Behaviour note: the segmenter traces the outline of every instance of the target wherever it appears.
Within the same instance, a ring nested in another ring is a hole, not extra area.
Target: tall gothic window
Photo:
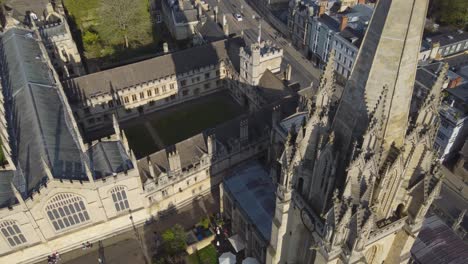
[[[56,231],[58,231],[72,227],[81,224],[90,220],[90,218],[85,205],[84,200],[80,197],[76,195],[68,193],[63,193],[55,195],[53,198],[51,198],[46,207],[46,211],[49,219],[54,227]]]
[[[0,225],[0,230],[4,237],[8,242],[11,247],[15,247],[23,244],[27,242],[19,227],[18,226],[15,221],[3,221]]]
[[[114,188],[113,188],[111,192],[112,198],[117,212],[120,212],[129,209],[129,205],[125,189],[126,188],[122,186],[118,186]]]

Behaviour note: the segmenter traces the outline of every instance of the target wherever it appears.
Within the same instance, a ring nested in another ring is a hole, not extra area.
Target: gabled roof
[[[23,195],[27,195],[46,179],[46,173],[42,160],[47,164],[51,171],[53,177],[64,179],[87,179],[83,167],[82,154],[76,140],[77,135],[70,126],[72,120],[65,108],[66,103],[60,93],[55,80],[40,47],[39,41],[32,31],[14,28],[1,35],[1,48],[2,58],[0,59],[3,89],[6,98],[5,105],[12,147],[12,158],[18,170],[14,181],[17,187]]]
[[[280,100],[286,96],[293,94],[284,83],[275,75],[271,71],[267,69],[263,74],[259,81],[259,85],[257,87],[261,95],[267,102],[272,103]]]
[[[201,158],[203,154],[207,153],[207,147],[205,139],[202,133],[200,133],[190,138],[180,142],[176,144],[171,148],[167,148],[159,151],[141,159],[138,162],[138,168],[140,172],[141,177],[143,178],[143,182],[146,181],[146,178],[151,178],[149,169],[148,164],[148,159],[150,160],[154,168],[155,176],[157,176],[164,172],[170,172],[168,156],[169,149],[177,151],[180,158],[181,164],[181,169],[184,170],[191,168],[195,164],[200,163]]]
[[[90,159],[91,167],[95,174],[95,178],[100,178],[118,173],[132,168],[132,164],[122,145],[120,141],[110,141],[106,142],[99,142],[88,149],[87,153]]]
[[[149,82],[155,80],[177,74],[181,74],[204,67],[218,64],[221,60],[230,59],[236,66],[236,58],[231,58],[235,56],[239,57],[239,50],[243,43],[242,38],[232,38],[211,43],[179,51],[139,62],[90,74],[66,81],[64,84],[71,98],[77,98],[82,100],[90,97],[109,93],[113,90],[115,91]]]

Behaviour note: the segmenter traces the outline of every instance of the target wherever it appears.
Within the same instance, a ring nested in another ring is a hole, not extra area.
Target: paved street
[[[106,240],[102,241],[102,245],[96,243],[90,248],[85,250],[81,249],[76,250],[62,254],[60,263],[73,264],[87,264],[98,263],[98,258],[104,259],[104,264],[124,264],[128,263],[137,264],[145,264],[143,253],[133,230],[122,233]],[[150,257],[156,252],[156,247],[155,234],[159,235],[165,230],[172,227],[176,223],[181,225],[186,229],[192,228],[201,218],[219,211],[219,195],[216,188],[213,193],[201,199],[194,200],[191,204],[171,213],[152,223],[138,228],[140,234]],[[48,262],[44,260],[40,264]]]
[[[302,87],[308,87],[312,81],[315,87],[318,83],[318,80],[320,76],[320,70],[313,67],[312,63],[299,53],[294,47],[290,46],[289,41],[281,37],[274,28],[270,26],[267,22],[262,20],[261,22],[262,32],[261,40],[269,40],[275,43],[280,47],[283,48],[284,54],[283,65],[285,69],[287,64],[291,64],[293,69],[292,78],[292,82],[299,82]],[[219,4],[217,0],[207,0],[212,10],[217,6],[220,14],[224,13],[229,27],[229,32],[238,35],[243,31],[246,42],[249,43],[256,42],[258,38],[258,19],[259,15],[247,4],[245,0],[219,0]],[[235,13],[243,13],[243,21],[236,21],[233,15]],[[220,21],[218,22],[222,23],[222,16],[219,16]],[[275,39],[276,33],[279,36]]]

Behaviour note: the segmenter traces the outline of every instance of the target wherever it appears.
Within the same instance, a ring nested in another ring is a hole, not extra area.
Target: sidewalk
[[[145,264],[144,258],[139,244],[136,239],[134,231],[132,230],[102,241],[103,244],[100,250],[98,243],[94,243],[92,248],[85,250],[80,249],[62,254],[60,264],[98,264],[99,251],[101,251],[101,256],[104,255],[105,260],[104,264]],[[150,258],[156,251],[156,245],[154,232],[160,234],[165,230],[177,224],[181,225],[185,229],[190,229],[203,217],[219,211],[219,195],[215,193],[207,196],[202,199],[194,200],[193,203],[173,212],[150,224],[139,227],[138,229],[148,251]],[[41,264],[47,264],[46,259]]]

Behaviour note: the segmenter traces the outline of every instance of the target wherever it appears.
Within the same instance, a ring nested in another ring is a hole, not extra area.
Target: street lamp
[[[129,214],[130,214],[129,218],[131,222],[133,230],[134,230],[135,236],[137,239],[139,243],[139,245],[145,260],[145,263],[147,264],[150,262],[146,252],[144,249],[143,241],[142,240],[140,234],[137,229],[134,223],[134,222],[131,209],[129,209]]]

